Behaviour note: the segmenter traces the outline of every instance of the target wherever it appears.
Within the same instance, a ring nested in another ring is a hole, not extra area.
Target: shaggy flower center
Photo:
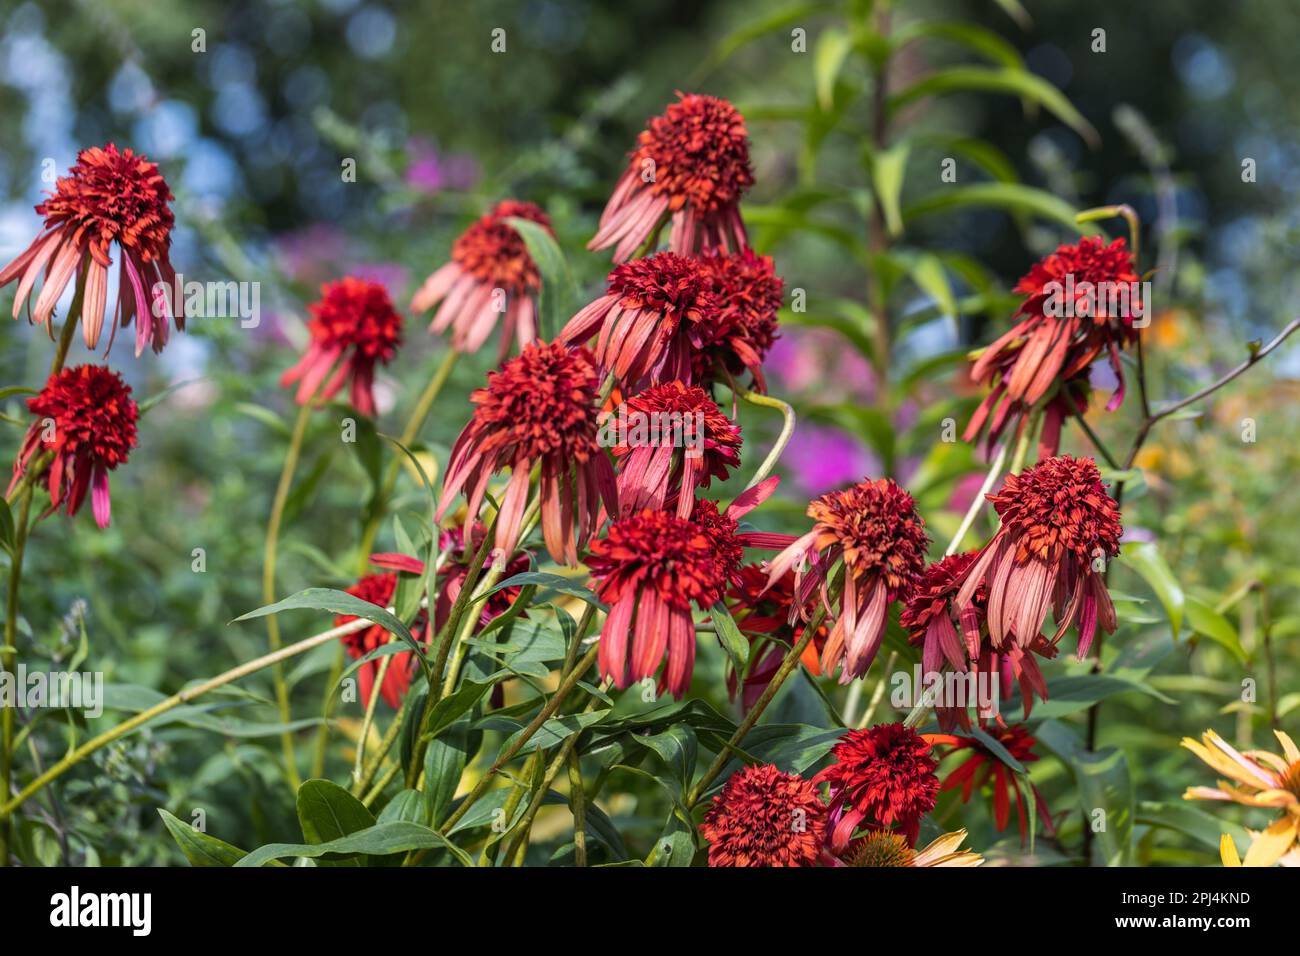
[[[889,478],[875,481],[863,481],[848,489],[824,495],[810,504],[807,513],[816,522],[818,550],[836,546],[842,549],[845,564],[857,575],[882,575],[892,599],[910,593],[924,568],[928,537],[911,496]]]
[[[108,246],[115,241],[137,253],[144,262],[165,256],[174,219],[169,204],[173,197],[156,164],[128,148],[120,151],[113,143],[83,150],[67,176],[58,178],[54,194],[35,208],[45,219],[46,228],[69,223],[89,238],[92,255],[105,266],[109,263]]]
[[[86,456],[111,470],[127,460],[130,449],[136,445],[137,404],[130,397],[131,391],[118,374],[102,366],[84,365],[63,371],[52,377],[40,394],[28,400],[29,410],[38,417],[55,421],[55,444],[74,456]]]
[[[321,300],[309,306],[314,318],[309,324],[313,337],[326,349],[355,348],[359,354],[387,363],[401,340],[401,317],[395,310],[385,289],[381,284],[349,277],[323,287]]]
[[[474,392],[475,420],[491,434],[486,441],[503,446],[513,446],[531,461],[553,453],[581,462],[587,461],[596,451],[597,424],[595,411],[599,380],[592,357],[586,349],[568,349],[560,343],[527,345],[519,356],[506,362],[499,371],[489,372],[487,387]]]
[[[732,255],[708,254],[700,257],[700,262],[712,281],[712,290],[720,304],[722,323],[727,326],[736,325],[761,360],[772,346],[778,325],[778,313],[782,305],[784,284],[782,279],[776,275],[771,257],[757,255],[750,249]]]
[[[608,294],[620,297],[619,305],[625,312],[646,311],[663,316],[663,331],[665,335],[675,331],[683,321],[694,324],[717,322],[720,306],[710,290],[710,282],[696,259],[669,252],[663,252],[617,266],[608,276]]]
[[[916,855],[902,835],[887,831],[875,831],[860,840],[851,850],[845,861],[850,867],[910,867]]]
[[[1106,245],[1100,238],[1085,237],[1076,245],[1062,245],[1052,254],[1034,265],[1015,287],[1015,291],[1031,297],[1021,306],[1021,313],[1043,315],[1047,300],[1050,295],[1063,296],[1073,290],[1075,315],[1091,315],[1099,326],[1108,320],[1111,295],[1120,285],[1127,286],[1138,281],[1131,253],[1122,237]],[[1132,313],[1140,303],[1125,298]],[[1123,317],[1126,324],[1131,324],[1131,314]],[[1092,305],[1090,312],[1085,304],[1090,301]]]
[[[612,604],[630,591],[653,588],[665,603],[680,610],[688,609],[693,600],[699,607],[710,607],[719,600],[726,585],[725,568],[718,559],[714,540],[707,531],[694,522],[682,519],[673,514],[648,509],[612,524],[605,538],[592,542],[588,564],[599,583],[598,593],[602,600]]]
[[[736,203],[754,181],[749,162],[748,139],[743,117],[730,102],[710,96],[679,93],[679,101],[669,105],[665,113],[650,120],[638,139],[638,144],[633,153],[633,168],[638,171],[648,170],[653,173],[652,190],[669,197],[671,210],[676,210],[688,203],[700,212],[713,212]]]
[[[1003,523],[1019,540],[1019,557],[1022,561],[1033,555],[1043,560],[1056,561],[1066,552],[1085,562],[1100,556],[1098,549],[1106,556],[1117,555],[1122,531],[1119,508],[1106,490],[1093,459],[1059,456],[1044,461],[1018,475],[1009,475],[1000,491],[989,496]]]
[[[550,229],[550,220],[540,208],[531,203],[506,200],[497,204],[492,211],[470,226],[455,242],[452,249],[452,258],[465,271],[489,286],[502,288],[513,297],[540,289],[540,275],[519,232],[504,220],[511,218],[526,219]]]

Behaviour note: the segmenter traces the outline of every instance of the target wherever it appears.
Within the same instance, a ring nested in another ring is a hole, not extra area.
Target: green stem
[[[574,822],[574,866],[581,868],[587,866],[586,832],[585,825],[585,793],[581,773],[580,758],[577,753],[571,751],[569,755],[569,766],[568,771],[570,790],[570,807]]]
[[[391,654],[381,659],[372,687],[370,699],[367,703],[357,744],[353,775],[354,782],[359,784],[363,777],[366,748],[377,705],[381,695],[380,691],[393,658]],[[395,639],[391,634],[388,641]]]
[[[359,619],[312,636],[240,665],[200,684],[177,693],[81,745],[32,781],[14,797],[0,807],[0,817],[7,815],[52,781],[96,751],[165,713],[245,676],[275,665],[329,642],[373,626],[373,621]]]
[[[304,437],[315,402],[313,395],[301,405],[295,422],[275,495],[266,533],[262,579],[264,604],[273,604],[276,599],[275,577],[278,543],[284,512],[301,452]],[[281,723],[288,724],[291,718],[288,690],[283,668],[276,664],[273,670],[273,680]],[[296,764],[292,734],[287,729],[280,734],[287,777],[292,788],[296,791],[302,782]],[[269,644],[273,653],[281,648],[281,639],[278,618],[269,614],[267,622]]]
[[[766,457],[747,485],[746,490],[755,486],[765,479],[772,471],[793,434],[796,422],[796,415],[791,405],[772,396],[760,394],[748,389],[741,388],[738,393],[740,397],[751,404],[779,410],[783,417],[783,425],[776,441]]]
[[[986,496],[1002,473],[1002,468],[1007,456],[1007,444],[1003,443],[999,448],[980,488],[971,503],[957,531],[945,551],[944,556],[950,556],[958,551],[961,543],[986,501]]]

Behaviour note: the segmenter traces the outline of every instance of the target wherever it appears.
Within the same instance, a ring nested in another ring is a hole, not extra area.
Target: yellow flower
[[[1244,863],[1239,856],[1234,842],[1230,834],[1224,833],[1221,837],[1220,849],[1222,862],[1225,867],[1240,867],[1254,865],[1250,863]],[[1278,864],[1287,867],[1300,867],[1300,849],[1292,849],[1277,860]],[[1257,840],[1260,834],[1254,831],[1248,831]],[[1251,857],[1248,849],[1247,860]]]
[[[1217,787],[1190,787],[1185,794],[1185,799],[1201,799],[1233,802],[1251,807],[1280,809],[1283,815],[1255,837],[1241,866],[1271,866],[1294,854],[1300,855],[1300,750],[1289,736],[1280,731],[1274,731],[1283,748],[1283,756],[1264,751],[1238,751],[1212,731],[1207,731],[1200,742],[1185,737],[1181,744],[1229,780],[1219,780]],[[1236,858],[1236,847],[1225,836],[1226,844],[1221,840],[1221,854],[1227,866]]]

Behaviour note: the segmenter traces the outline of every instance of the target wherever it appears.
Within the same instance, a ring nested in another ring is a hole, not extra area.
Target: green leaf
[[[931,253],[924,253],[914,257],[909,264],[908,272],[912,279],[921,290],[935,300],[942,315],[958,317],[959,309],[945,270],[939,258]]]
[[[196,384],[205,380],[204,378],[197,378],[174,383],[152,396],[139,402],[137,411],[138,415],[142,416],[177,391],[192,384]]]
[[[830,111],[834,105],[834,89],[836,80],[847,56],[853,46],[852,34],[840,26],[828,26],[819,35],[813,55],[813,64],[816,93],[820,108],[824,111]]]
[[[453,724],[431,741],[426,752],[425,765],[425,784],[428,800],[428,819],[422,822],[435,823],[442,820],[447,814],[470,756],[470,744],[471,736],[469,720],[465,718]]]
[[[678,868],[691,866],[697,851],[693,824],[683,820],[678,810],[674,808],[667,820],[663,831],[653,850],[653,865],[660,867],[669,867]]]
[[[698,739],[694,731],[688,724],[678,724],[659,734],[647,736],[633,735],[632,739],[638,744],[654,752],[660,759],[673,786],[670,791],[682,797],[688,788],[693,775],[698,754]]]
[[[1075,221],[1077,210],[1065,201],[1046,191],[1017,183],[994,182],[957,186],[949,186],[935,191],[904,209],[903,218],[908,220],[938,212],[974,207],[993,207],[1011,212],[1032,214],[1058,223],[1071,231],[1092,235],[1099,234],[1101,230],[1093,223],[1080,224]]]
[[[823,3],[806,3],[783,8],[757,19],[752,19],[752,12],[746,9],[744,19],[745,25],[723,38],[700,66],[697,75],[703,75],[720,65],[745,46],[769,34],[788,26],[795,25],[827,9],[827,5]]]
[[[1246,664],[1247,654],[1240,641],[1237,630],[1225,616],[1196,597],[1188,595],[1185,599],[1184,607],[1189,625],[1193,632],[1205,636],[1222,646],[1240,663]]]
[[[394,796],[378,815],[377,823],[400,822],[410,822],[429,827],[433,815],[430,810],[431,803],[429,794],[417,790],[405,789]]]
[[[166,810],[159,807],[158,811],[165,826],[190,864],[196,867],[231,867],[246,855],[246,851],[195,829]]]
[[[519,754],[527,754],[539,749],[545,750],[560,744],[570,736],[602,721],[609,713],[608,709],[599,711],[549,718],[520,750]],[[522,730],[510,736],[502,747],[502,752],[508,749]]]
[[[737,674],[741,674],[748,659],[749,649],[749,642],[740,631],[730,612],[722,601],[718,601],[709,611],[719,639],[732,661]]]
[[[437,701],[431,708],[423,736],[428,739],[435,739],[443,732],[478,703],[494,684],[500,682],[498,678],[483,682],[464,680],[454,693]]]
[[[539,295],[538,324],[539,336],[548,341],[555,337],[571,315],[576,292],[576,285],[563,253],[549,229],[533,221],[517,217],[510,217],[505,221],[520,234],[541,276],[542,281]]]
[[[1049,699],[1034,703],[1031,715],[1032,719],[1060,718],[1086,709],[1094,704],[1117,694],[1137,691],[1148,695],[1163,703],[1172,704],[1176,701],[1147,684],[1112,674],[1095,674],[1087,673],[1058,678],[1049,683]],[[1017,692],[1002,709],[1018,709],[1020,698]]]
[[[1038,75],[1019,68],[974,66],[949,67],[935,71],[889,99],[889,111],[894,113],[914,101],[932,96],[971,91],[1001,93],[1017,96],[1041,105],[1075,131],[1094,147],[1100,144],[1100,138],[1095,128],[1078,111],[1060,90]]]
[[[304,838],[309,844],[324,844],[376,825],[374,816],[358,799],[342,788],[328,780],[312,779],[301,784],[297,794],[297,810]],[[322,860],[318,866],[366,866],[366,859],[351,858],[339,861]]]
[[[1163,607],[1171,625],[1173,635],[1176,640],[1181,628],[1186,602],[1184,592],[1155,544],[1150,542],[1129,542],[1121,546],[1120,560],[1137,572],[1152,589]]]
[[[551,573],[535,571],[530,571],[517,574],[499,583],[486,593],[486,596],[512,586],[535,585],[548,591],[561,593],[576,597],[599,609],[607,610],[592,591],[574,579]],[[544,592],[537,597],[537,603],[544,603],[548,596]]]
[[[1168,802],[1142,801],[1137,808],[1137,822],[1143,825],[1171,830],[1192,838],[1218,854],[1221,835],[1228,832],[1239,848],[1250,845],[1251,838],[1244,828],[1182,801]]]
[[[1046,721],[1035,730],[1035,736],[1074,771],[1078,791],[1079,805],[1084,815],[1085,825],[1094,828],[1094,851],[1105,866],[1131,865],[1133,855],[1133,829],[1136,816],[1135,799],[1127,759],[1123,751],[1110,747],[1095,752],[1087,751],[1073,730],[1058,721]]]
[[[920,38],[943,39],[961,45],[997,65],[1015,69],[1023,68],[1023,60],[1016,47],[991,30],[965,22],[919,19],[905,25],[892,36],[895,50]]]
[[[903,232],[903,220],[901,210],[901,197],[907,162],[910,151],[910,144],[904,141],[874,155],[871,164],[872,178],[877,197],[884,213],[889,234],[896,237]]]
[[[235,619],[233,623],[279,613],[286,610],[309,609],[351,615],[369,620],[394,634],[409,645],[420,660],[424,660],[424,647],[416,641],[407,627],[386,609],[340,590],[325,588],[308,588],[280,601],[251,611]]]
[[[413,850],[439,848],[448,850],[464,866],[474,866],[473,861],[465,851],[434,830],[417,824],[405,821],[382,823],[329,842],[320,844],[269,844],[258,848],[235,863],[235,867],[259,867],[279,858],[290,857],[303,857],[316,859],[331,853],[382,856]]]
[[[246,402],[239,402],[232,407],[235,412],[251,418],[267,426],[288,439],[291,433],[290,426],[279,416],[274,412],[262,406]]]
[[[15,526],[10,508],[3,498],[0,498],[0,543],[7,551],[12,551],[14,543]]]

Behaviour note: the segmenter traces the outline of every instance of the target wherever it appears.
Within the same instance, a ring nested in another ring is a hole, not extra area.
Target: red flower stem
[[[0,654],[0,663],[7,672],[16,673],[17,661],[16,641],[18,606],[27,537],[31,526],[31,509],[36,477],[45,467],[39,458],[34,464],[40,471],[30,467],[24,475],[22,488],[17,493],[18,508],[7,591],[4,644]],[[51,362],[51,376],[56,375],[63,369],[82,312],[88,268],[84,264],[79,270],[74,295]],[[0,708],[0,801],[10,795],[14,753],[14,729],[15,707]],[[0,867],[8,866],[11,823],[7,809],[0,813]]]
[[[291,489],[307,426],[315,404],[315,396],[311,396],[299,407],[274,498],[265,538],[262,583],[262,597],[265,604],[273,604],[276,599],[275,576],[279,536],[285,508]],[[280,734],[287,778],[292,789],[296,792],[301,782],[296,763],[292,733],[286,729]],[[283,670],[277,662],[272,672],[279,714],[282,723],[288,724],[291,718],[289,696]],[[272,653],[281,649],[281,637],[277,615],[268,615],[267,619],[268,641]]]
[[[453,349],[449,349],[419,397],[401,434],[400,441],[403,446],[410,448],[419,434],[437,398],[448,379],[460,353]],[[364,574],[368,567],[369,556],[386,512],[387,502],[395,487],[400,470],[401,456],[394,456],[387,469],[360,541],[357,574]]]
[[[796,422],[796,414],[791,405],[772,396],[760,394],[744,388],[738,388],[740,397],[751,404],[779,410],[783,417],[783,425],[776,441],[766,457],[746,486],[746,490],[754,487],[766,478],[771,473],[793,434]]]

